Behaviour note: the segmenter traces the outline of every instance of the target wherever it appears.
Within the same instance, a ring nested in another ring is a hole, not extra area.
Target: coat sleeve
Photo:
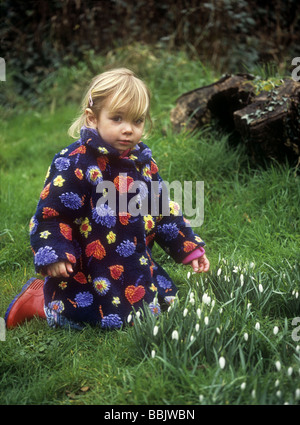
[[[55,156],[47,174],[43,190],[42,190],[35,215],[31,218],[30,225],[30,239],[31,245],[34,255],[35,270],[39,273],[44,266],[60,261],[69,261],[75,265],[76,259],[80,257],[80,249],[74,237],[75,229],[79,226],[75,226],[76,220],[84,214],[84,210],[86,199],[89,199],[88,193],[88,186],[82,169],[76,165],[72,158],[58,155]]]
[[[159,188],[158,192],[159,204],[159,215],[156,216],[155,225],[153,232],[149,237],[156,242],[178,263],[182,263],[184,259],[196,249],[205,246],[204,241],[192,229],[188,220],[182,216],[182,212],[179,205],[170,199],[166,186],[159,174],[158,169],[153,159],[152,159],[154,166],[151,167],[157,172],[152,173],[152,181],[157,181]]]

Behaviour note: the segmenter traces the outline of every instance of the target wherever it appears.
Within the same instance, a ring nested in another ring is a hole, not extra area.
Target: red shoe
[[[5,315],[6,327],[9,329],[14,327],[23,322],[27,319],[28,320],[32,319],[35,315],[41,318],[46,318],[44,311],[44,296],[43,289],[44,281],[36,278],[31,278],[23,287],[21,291],[13,300],[10,304],[7,310]]]

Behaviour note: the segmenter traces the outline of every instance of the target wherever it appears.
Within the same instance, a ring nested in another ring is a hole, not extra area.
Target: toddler
[[[68,130],[71,136],[79,139],[55,155],[48,172],[36,211],[30,222],[30,234],[36,272],[45,276],[45,280],[31,278],[11,303],[5,315],[7,327],[11,328],[35,315],[46,318],[50,326],[69,326],[80,329],[87,323],[106,329],[120,328],[126,322],[131,311],[148,306],[155,315],[160,313],[162,304],[173,302],[177,289],[167,272],[153,259],[152,248],[155,241],[178,263],[191,264],[195,272],[208,272],[209,262],[202,247],[206,244],[194,233],[180,213],[179,206],[167,197],[168,214],[162,214],[164,202],[164,184],[158,172],[158,167],[148,146],[141,141],[146,122],[150,120],[150,94],[145,84],[128,69],[121,68],[105,72],[94,78],[85,95],[80,116]]]

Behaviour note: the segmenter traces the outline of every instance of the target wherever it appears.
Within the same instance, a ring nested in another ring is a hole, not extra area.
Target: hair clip
[[[92,107],[93,106],[93,102],[92,97],[90,92],[89,97],[89,106]]]

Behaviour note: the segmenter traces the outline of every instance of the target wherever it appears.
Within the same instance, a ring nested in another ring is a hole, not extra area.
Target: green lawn
[[[178,302],[158,319],[147,314],[144,320],[136,316],[133,326],[122,330],[105,332],[88,326],[84,331],[49,329],[44,321],[36,319],[6,333],[6,341],[0,341],[0,404],[145,404],[149,405],[242,404],[300,404],[300,324],[292,321],[300,315],[299,280],[299,183],[293,168],[272,163],[262,169],[250,163],[242,145],[230,149],[226,136],[209,127],[193,135],[173,133],[169,121],[169,113],[177,97],[184,92],[212,82],[216,77],[199,62],[189,60],[183,53],[152,55],[144,47],[93,60],[95,68],[106,64],[131,66],[146,80],[152,91],[154,128],[147,142],[157,160],[162,177],[168,181],[204,181],[204,223],[197,231],[208,245],[206,251],[211,263],[211,271],[205,276],[193,274],[189,267],[175,264],[159,247],[155,248],[156,257],[164,266],[179,288]],[[78,110],[79,86],[91,73],[82,63],[78,68],[62,69],[45,83],[45,106],[29,110],[24,107],[22,112],[1,118],[0,151],[0,316],[4,317],[8,304],[28,279],[34,275],[33,261],[29,242],[28,223],[35,210],[46,172],[54,154],[70,143],[65,132]],[[65,106],[62,98],[64,91],[68,101]]]

